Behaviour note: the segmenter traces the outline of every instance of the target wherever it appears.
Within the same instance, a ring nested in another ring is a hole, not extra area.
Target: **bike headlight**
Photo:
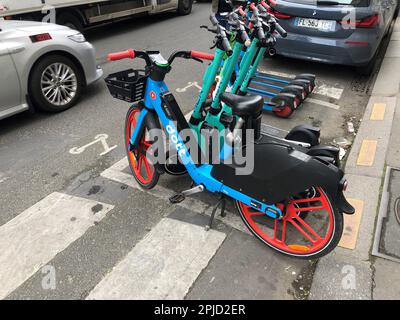
[[[81,43],[86,42],[86,39],[84,35],[80,33],[76,33],[78,34],[75,34],[67,37],[70,39],[74,41],[74,42]]]

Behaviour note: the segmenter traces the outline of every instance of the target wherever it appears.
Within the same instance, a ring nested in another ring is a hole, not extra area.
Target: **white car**
[[[96,65],[95,51],[92,45],[86,41],[85,37],[80,33],[67,27],[58,25],[38,22],[0,20],[0,119],[19,113],[32,108],[50,112],[60,112],[72,107],[78,100],[84,87],[96,81],[102,77],[103,73],[102,69]]]

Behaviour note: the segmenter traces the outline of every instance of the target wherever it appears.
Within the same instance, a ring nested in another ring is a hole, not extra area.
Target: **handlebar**
[[[141,51],[136,51],[132,49],[127,50],[108,54],[107,59],[110,61],[115,61],[125,59],[130,59],[141,58],[145,60],[148,67],[153,65],[152,59],[149,57],[153,54],[159,54],[159,51],[147,51],[149,52]],[[212,61],[214,59],[214,55],[198,51],[176,51],[169,56],[168,63],[171,64],[174,60],[174,59],[178,57],[188,59],[193,59],[202,62],[202,60],[208,60]]]
[[[287,34],[286,29],[285,31],[277,21],[275,24],[275,30],[284,38],[288,37],[287,36]]]
[[[115,61],[129,58],[130,59],[134,59],[136,56],[136,54],[134,50],[132,49],[127,49],[129,50],[118,52],[108,54],[107,59],[109,61]]]
[[[200,59],[212,61],[214,59],[214,55],[198,51],[190,51],[190,54],[191,58],[195,58]]]
[[[228,23],[233,26],[234,29],[237,33],[237,37],[240,37],[240,42],[244,44],[247,48],[251,43],[251,41],[246,29],[244,22],[239,18],[239,17],[236,11],[232,12],[228,15]]]
[[[267,10],[271,9],[270,8],[270,6],[263,0],[259,3]]]

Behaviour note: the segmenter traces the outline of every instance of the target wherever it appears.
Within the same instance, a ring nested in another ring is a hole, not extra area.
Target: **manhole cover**
[[[384,187],[382,194],[380,209],[378,220],[377,228],[374,241],[373,254],[374,255],[389,259],[395,261],[400,262],[400,169],[392,168],[388,167],[385,178]]]

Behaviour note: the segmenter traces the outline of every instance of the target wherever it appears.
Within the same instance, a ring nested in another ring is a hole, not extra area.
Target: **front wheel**
[[[83,72],[80,69],[72,60],[62,55],[55,54],[46,56],[38,61],[33,67],[30,75],[29,88],[29,95],[36,108],[41,110],[54,113],[63,111],[75,105],[81,96],[85,81]]]
[[[285,213],[281,219],[274,219],[268,216],[268,215],[238,201],[236,203],[237,208],[244,222],[251,232],[262,242],[273,249],[285,255],[303,259],[314,259],[319,258],[329,253],[336,247],[340,240],[343,229],[343,216],[334,205],[334,203],[321,187],[316,187],[313,196],[309,198],[308,193],[304,193],[291,197],[284,202],[275,205]],[[286,204],[286,212],[284,209]]]
[[[131,150],[130,141],[132,134],[136,128],[138,119],[141,111],[137,106],[134,106],[129,109],[126,117],[125,130],[125,143],[128,160],[131,171],[135,179],[140,186],[145,189],[152,189],[158,182],[160,175],[155,166],[149,158],[149,152],[152,152],[152,144],[149,131],[154,128],[149,128],[147,124],[140,140],[139,145],[135,150]]]

